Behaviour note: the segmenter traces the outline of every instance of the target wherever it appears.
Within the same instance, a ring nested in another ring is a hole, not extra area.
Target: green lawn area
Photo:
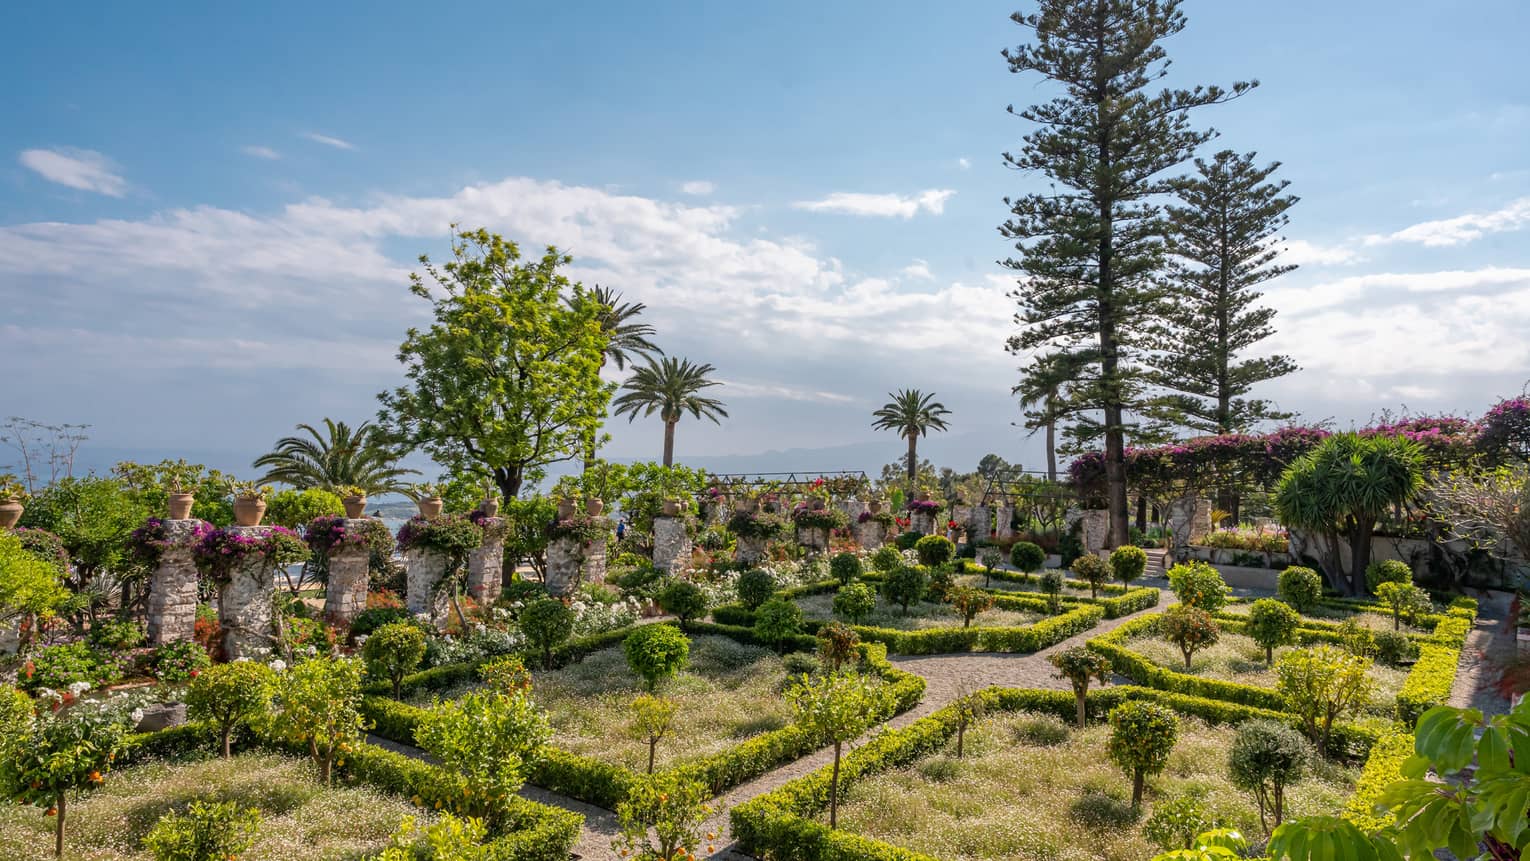
[[[991,579],[985,587],[983,574],[965,574],[957,576],[955,580],[958,584],[998,591],[1016,592],[1044,598],[1044,595],[1036,584],[1014,582],[996,579]],[[1061,594],[1065,598],[1087,598],[1091,597],[1089,588],[1077,588],[1065,585]],[[1101,589],[1096,597],[1111,597],[1112,593],[1108,593]],[[1065,578],[1072,578],[1071,573],[1065,573]]]
[[[192,800],[232,801],[261,810],[262,821],[256,842],[240,861],[351,861],[381,852],[404,816],[429,817],[403,799],[364,788],[324,787],[316,782],[309,762],[272,754],[245,754],[232,759],[176,764],[154,762],[107,774],[102,788],[78,800],[71,798],[67,807],[65,859],[100,861],[153,858],[141,848],[141,840],[164,813],[183,810]],[[54,820],[36,807],[0,806],[0,859],[52,859]]]
[[[857,624],[900,630],[919,630],[933,628],[962,627],[963,619],[950,604],[923,602],[911,605],[906,616],[898,605],[890,603],[879,595],[876,610]],[[1032,624],[1044,618],[1043,613],[990,609],[977,615],[972,622],[972,626],[1001,627],[1016,627]],[[836,619],[832,611],[833,593],[827,593],[796,599],[806,619],[823,621]]]
[[[1264,650],[1248,637],[1223,631],[1216,645],[1195,652],[1190,670],[1185,670],[1183,655],[1177,646],[1158,636],[1137,637],[1126,641],[1125,647],[1168,669],[1197,676],[1225,680],[1272,689],[1277,685],[1277,677],[1273,669],[1265,664]],[[1395,699],[1408,673],[1408,669],[1373,663],[1368,674],[1377,687],[1367,711],[1390,716],[1394,712]],[[1276,663],[1287,652],[1296,647],[1283,647],[1275,650]]]
[[[1368,611],[1356,612],[1336,607],[1318,606],[1302,614],[1304,618],[1327,623],[1341,623],[1352,618],[1361,626],[1373,631],[1393,630],[1394,626],[1393,618],[1389,612],[1378,612]],[[1224,611],[1231,614],[1246,615],[1251,611],[1252,601],[1228,604]],[[1400,629],[1407,633],[1432,633],[1432,628],[1410,626],[1405,618]],[[1443,612],[1442,608],[1436,608],[1436,612]]]
[[[1222,822],[1252,837],[1263,837],[1254,798],[1234,788],[1227,776],[1227,755],[1235,730],[1181,716],[1178,741],[1165,772],[1150,780],[1140,819],[1130,809],[1130,781],[1105,755],[1109,727],[1100,723],[1080,731],[1053,718],[1020,713],[995,716],[968,730],[965,759],[954,759],[954,738],[945,751],[923,759],[908,768],[876,775],[853,786],[839,812],[840,828],[952,861],[1143,861],[1159,851],[1140,832],[1155,804],[1193,791],[1203,793],[1206,808]],[[1323,763],[1302,782],[1287,789],[1287,816],[1337,812],[1351,792],[1358,771]]]

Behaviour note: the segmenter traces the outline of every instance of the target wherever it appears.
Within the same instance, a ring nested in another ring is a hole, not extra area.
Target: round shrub
[[[1411,566],[1397,560],[1374,560],[1366,567],[1365,578],[1368,590],[1371,594],[1376,594],[1380,584],[1388,582],[1411,584],[1413,579]]]
[[[222,756],[231,756],[230,738],[237,725],[254,723],[269,710],[277,674],[268,665],[253,661],[237,661],[212,666],[192,680],[186,696],[188,716],[193,720],[210,722],[219,728]]]
[[[834,614],[857,624],[875,609],[876,595],[870,586],[864,583],[857,582],[844,585],[836,592],[832,605]]]
[[[736,583],[736,590],[740,600],[747,609],[754,610],[769,600],[776,590],[777,585],[773,577],[768,571],[758,568],[752,568],[741,573]]]
[[[1089,583],[1092,597],[1097,597],[1098,587],[1107,581],[1110,575],[1110,569],[1105,560],[1094,554],[1086,554],[1075,559],[1071,566],[1071,571],[1078,577]]]
[[[1419,647],[1410,637],[1398,631],[1382,630],[1373,635],[1375,656],[1377,661],[1390,666],[1397,666],[1409,663],[1417,659],[1419,655]]]
[[[1262,598],[1255,601],[1250,610],[1246,631],[1247,635],[1266,651],[1266,663],[1273,663],[1273,650],[1277,647],[1296,644],[1297,629],[1300,623],[1300,615],[1287,604],[1271,598]]]
[[[1170,567],[1167,575],[1172,589],[1181,604],[1198,608],[1213,615],[1218,612],[1226,605],[1228,588],[1220,573],[1208,563],[1196,559]]]
[[[1146,777],[1162,771],[1177,740],[1178,720],[1173,711],[1161,705],[1139,701],[1129,701],[1114,708],[1108,717],[1111,730],[1107,746],[1107,753],[1111,761],[1128,774],[1133,780],[1132,804],[1134,808],[1140,807]]]
[[[887,574],[882,585],[882,592],[889,602],[899,605],[906,616],[909,606],[922,600],[926,589],[926,578],[922,570],[914,566],[904,565]]]
[[[1282,571],[1278,577],[1277,592],[1279,598],[1300,613],[1306,613],[1316,607],[1323,595],[1323,582],[1321,576],[1311,568],[1300,566],[1290,566]]]
[[[211,802],[191,801],[185,813],[169,812],[159,819],[143,839],[144,848],[158,861],[219,861],[236,858],[254,844],[261,820],[260,812],[254,808],[243,808],[234,802]]]
[[[707,599],[702,589],[692,582],[681,580],[674,580],[657,593],[657,601],[663,610],[677,617],[683,628],[691,620],[704,616],[707,610]]]
[[[24,690],[32,691],[42,688],[61,690],[68,688],[70,684],[82,682],[93,685],[114,680],[118,674],[115,664],[105,660],[84,642],[46,646],[36,651],[22,666],[18,673],[17,686]]]
[[[900,551],[913,550],[920,539],[924,537],[923,533],[913,530],[909,530],[898,535],[894,540],[895,547]]]
[[[1010,561],[1015,568],[1026,573],[1032,573],[1042,568],[1046,561],[1046,553],[1039,545],[1026,541],[1019,541],[1012,546],[1010,552]]]
[[[652,693],[661,682],[676,675],[686,664],[689,654],[689,639],[675,627],[662,624],[651,624],[639,627],[626,637],[623,646],[629,665],[637,675],[643,679],[647,690]]]
[[[1260,810],[1261,820],[1267,830],[1279,825],[1283,820],[1285,786],[1301,781],[1313,757],[1309,743],[1295,728],[1277,721],[1266,719],[1254,719],[1238,726],[1228,759],[1230,776],[1234,785],[1254,795]]]
[[[1053,569],[1042,572],[1039,579],[1039,589],[1045,595],[1050,613],[1056,614],[1061,609],[1061,595],[1064,585],[1064,578],[1060,570]]]
[[[519,621],[522,631],[531,647],[542,650],[544,668],[552,668],[552,650],[566,642],[572,636],[575,617],[573,611],[557,599],[549,597],[533,600],[520,612]]]
[[[871,564],[873,569],[884,574],[889,573],[904,563],[898,550],[891,546],[885,544],[872,553]]]
[[[933,568],[947,563],[954,557],[955,545],[948,539],[943,536],[935,535],[921,537],[916,543],[914,549],[918,557],[920,564]]]
[[[185,681],[195,678],[212,664],[208,651],[198,643],[191,641],[166,643],[155,649],[150,658],[151,673],[160,681],[171,683]]]
[[[419,666],[426,653],[426,633],[418,626],[409,622],[395,622],[381,626],[368,637],[362,649],[362,656],[371,675],[389,680],[394,698],[399,697],[402,679]]]
[[[1184,658],[1186,670],[1192,669],[1193,653],[1218,642],[1220,628],[1210,614],[1194,606],[1178,605],[1165,610],[1159,621],[1159,631],[1169,641],[1179,647]]]
[[[350,625],[349,632],[353,639],[360,636],[369,635],[380,627],[391,623],[411,620],[411,616],[404,608],[388,607],[378,607],[363,610],[354,617]]]
[[[1140,547],[1133,545],[1123,545],[1112,552],[1109,558],[1109,566],[1115,578],[1125,584],[1129,584],[1142,576],[1145,572],[1148,560],[1146,552]]]
[[[799,607],[793,602],[782,599],[774,598],[762,605],[757,612],[754,630],[755,636],[763,642],[778,648],[785,642],[803,632],[803,616]]]
[[[853,552],[842,552],[832,557],[829,567],[831,576],[843,585],[849,583],[862,575],[863,568],[860,558]]]

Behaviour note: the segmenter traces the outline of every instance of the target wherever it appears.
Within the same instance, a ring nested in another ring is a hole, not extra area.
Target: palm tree
[[[619,370],[625,370],[628,361],[638,356],[648,358],[655,354],[663,356],[663,351],[649,339],[655,332],[653,325],[635,321],[646,309],[646,303],[624,303],[622,293],[611,288],[596,285],[590,293],[583,295],[583,300],[597,307],[596,319],[606,343],[601,355],[599,369],[603,370],[609,360]],[[584,468],[587,472],[591,468],[596,456],[596,430],[585,443]],[[579,299],[569,299],[569,307],[574,307]]]
[[[420,474],[418,470],[397,467],[399,452],[385,437],[381,429],[366,421],[353,429],[346,423],[324,418],[325,433],[306,423],[297,425],[297,430],[306,432],[307,436],[291,436],[280,439],[272,451],[256,459],[252,466],[269,469],[259,482],[282,482],[298,488],[317,488],[334,490],[348,486],[362,487],[369,494],[402,491],[407,484],[400,480],[403,476]]]
[[[951,412],[940,403],[933,401],[934,394],[925,394],[918,390],[900,390],[896,393],[889,393],[891,401],[873,413],[875,420],[872,425],[874,429],[895,430],[908,441],[907,472],[910,493],[913,492],[917,466],[917,439],[932,429],[943,431],[948,429],[944,417]]]
[[[1066,385],[1076,380],[1089,359],[1078,353],[1060,352],[1037,358],[1011,392],[1020,398],[1020,407],[1027,419],[1025,425],[1032,434],[1044,428],[1048,479],[1057,482],[1056,429],[1058,424],[1070,411],[1064,394]]]
[[[646,357],[646,367],[635,368],[634,373],[623,385],[625,393],[614,401],[615,415],[629,414],[629,422],[641,415],[648,416],[657,412],[665,425],[663,465],[672,466],[675,425],[688,412],[696,418],[708,418],[720,425],[719,418],[728,416],[721,401],[698,394],[703,390],[721,383],[706,378],[716,370],[711,364],[693,364],[683,358],[664,357],[658,364],[650,357]]]

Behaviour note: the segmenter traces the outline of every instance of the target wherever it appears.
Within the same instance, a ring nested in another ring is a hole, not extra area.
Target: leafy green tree
[[[873,553],[871,559],[872,566],[874,570],[885,575],[903,564],[902,556],[895,547],[884,544]]]
[[[392,695],[396,699],[400,696],[402,679],[418,667],[426,652],[426,633],[417,625],[410,622],[393,622],[377,628],[366,640],[362,648],[362,656],[370,673],[388,680],[392,689]]]
[[[836,672],[846,665],[856,661],[859,656],[860,637],[854,630],[840,622],[828,622],[820,627],[816,635],[819,645],[818,653],[822,664],[832,672]]]
[[[1281,521],[1289,527],[1314,531],[1327,543],[1322,564],[1334,588],[1355,596],[1364,594],[1364,573],[1370,561],[1372,537],[1379,520],[1392,508],[1412,501],[1424,487],[1422,452],[1417,444],[1400,436],[1365,436],[1346,432],[1325,438],[1316,448],[1293,463],[1281,477],[1272,500]],[[1342,538],[1351,549],[1349,572],[1345,572],[1340,550]]]
[[[1146,778],[1163,770],[1177,740],[1178,720],[1174,712],[1166,707],[1145,701],[1128,701],[1114,708],[1109,715],[1111,731],[1107,746],[1107,754],[1112,761],[1133,779],[1132,804],[1133,809],[1140,808]]]
[[[1108,581],[1111,571],[1109,566],[1105,560],[1094,554],[1084,554],[1073,560],[1071,567],[1072,572],[1078,577],[1089,583],[1092,598],[1098,598],[1098,587]]]
[[[572,259],[551,247],[536,261],[523,261],[517,245],[483,229],[454,233],[453,260],[438,268],[422,255],[426,276],[411,274],[411,292],[431,303],[433,323],[427,330],[410,329],[398,353],[410,383],[379,396],[382,406],[379,416],[394,443],[422,449],[450,473],[473,472],[490,476],[506,501],[517,497],[523,485],[540,479],[548,465],[579,456],[597,429],[613,389],[598,376],[606,344],[595,304],[582,299],[586,290],[559,272]]]
[[[1179,647],[1184,658],[1186,671],[1191,670],[1194,653],[1218,642],[1220,628],[1210,614],[1196,607],[1181,604],[1171,607],[1162,614],[1159,621],[1159,631],[1169,641]]]
[[[983,718],[988,709],[988,702],[985,698],[979,685],[973,678],[964,676],[957,678],[952,703],[947,707],[955,718],[957,727],[955,755],[957,759],[963,758],[965,732],[969,726]]]
[[[29,732],[7,748],[0,764],[0,783],[12,800],[45,808],[45,815],[55,816],[55,857],[62,857],[66,825],[67,805],[69,794],[79,795],[100,785],[110,768],[125,729],[115,717],[103,711],[74,707],[58,713],[41,715],[33,721]]]
[[[13,626],[20,617],[37,618],[49,618],[66,607],[70,594],[61,581],[61,573],[55,565],[25,550],[21,539],[14,532],[0,531],[0,621]]]
[[[642,693],[633,700],[630,707],[632,714],[631,720],[627,726],[628,735],[648,745],[647,773],[652,774],[654,770],[657,744],[670,732],[678,705],[674,700]]]
[[[1379,584],[1376,590],[1378,598],[1391,609],[1394,623],[1394,631],[1399,630],[1404,617],[1412,618],[1421,612],[1427,612],[1433,607],[1427,591],[1410,583],[1391,581],[1387,581]]]
[[[1301,619],[1298,613],[1285,603],[1274,599],[1262,598],[1255,601],[1250,609],[1246,632],[1259,646],[1266,650],[1266,664],[1273,664],[1273,650],[1277,647],[1296,644],[1297,632]]]
[[[1171,566],[1167,574],[1170,587],[1181,604],[1201,609],[1212,615],[1218,612],[1227,604],[1228,586],[1218,570],[1209,564],[1197,559]]]
[[[1032,573],[1042,568],[1046,561],[1046,552],[1039,546],[1029,541],[1016,542],[1011,548],[1010,555],[1011,564],[1017,569],[1025,573]]]
[[[1102,684],[1108,683],[1111,671],[1111,665],[1108,659],[1082,646],[1074,646],[1062,651],[1049,654],[1048,661],[1059,671],[1052,677],[1069,681],[1076,698],[1077,722],[1080,729],[1085,728],[1086,722],[1087,692],[1092,679]]]
[[[1413,583],[1413,573],[1411,567],[1407,564],[1398,560],[1374,560],[1367,565],[1365,573],[1365,580],[1368,591],[1379,596],[1378,590],[1381,584],[1390,582],[1408,584]]]
[[[552,650],[568,641],[572,635],[575,618],[572,610],[557,598],[545,597],[530,601],[520,612],[518,620],[529,645],[543,652],[543,669],[552,669]]]
[[[946,418],[951,412],[942,403],[934,401],[934,393],[926,394],[917,389],[901,389],[894,393],[889,393],[890,402],[873,412],[874,421],[871,426],[875,429],[896,431],[907,443],[906,468],[909,494],[915,491],[917,455],[917,441],[931,430],[944,431],[948,429]]]
[[[984,588],[990,588],[992,572],[1002,564],[1003,555],[1001,549],[995,546],[989,545],[981,548],[978,553],[978,559],[984,570]]]
[[[928,535],[919,539],[914,548],[920,563],[932,569],[945,564],[951,560],[955,553],[955,545],[946,537],[938,535]]]
[[[525,691],[476,690],[454,700],[438,701],[422,715],[414,734],[419,746],[436,757],[448,769],[462,775],[471,794],[463,802],[468,811],[498,826],[508,798],[520,790],[532,768],[539,762],[551,732],[545,714],[535,706]]]
[[[947,591],[946,599],[956,610],[963,619],[963,628],[969,627],[976,616],[993,607],[995,600],[993,595],[983,590],[967,586],[955,586]]]
[[[1048,481],[1057,482],[1057,427],[1078,409],[1070,396],[1073,386],[1083,375],[1090,362],[1089,354],[1063,350],[1037,356],[1023,372],[1020,381],[1012,390],[1012,394],[1018,397],[1020,408],[1026,419],[1024,426],[1033,434],[1039,430],[1044,430]]]
[[[861,582],[854,582],[840,587],[833,598],[832,607],[834,613],[854,623],[858,623],[875,610],[876,594],[870,586]]]
[[[1297,268],[1275,262],[1280,254],[1280,232],[1288,223],[1287,211],[1298,199],[1282,193],[1290,183],[1268,181],[1280,162],[1257,166],[1254,155],[1222,150],[1209,160],[1195,159],[1195,175],[1170,180],[1179,204],[1168,204],[1170,303],[1157,339],[1161,349],[1150,360],[1153,381],[1175,393],[1166,399],[1190,429],[1209,434],[1244,433],[1261,422],[1291,418],[1264,400],[1246,397],[1255,385],[1297,371],[1296,363],[1285,355],[1241,357],[1274,334],[1274,308],[1256,304],[1260,298],[1259,286]]]
[[[1159,278],[1164,256],[1164,219],[1157,198],[1173,188],[1162,174],[1189,159],[1213,133],[1190,128],[1188,112],[1242,95],[1252,84],[1150,92],[1168,62],[1162,42],[1186,25],[1176,2],[1041,0],[1038,13],[1012,15],[1014,22],[1034,32],[1036,42],[1003,52],[1011,73],[1034,72],[1063,91],[1056,98],[1013,113],[1033,124],[1020,154],[1004,156],[1011,167],[1046,178],[1048,188],[1008,200],[1012,217],[999,227],[1002,235],[1014,241],[1021,258],[1004,262],[1023,275],[1015,292],[1023,333],[1009,340],[1012,352],[1027,354],[1067,351],[1085,358],[1094,372],[1074,386],[1078,407],[1102,412],[1111,546],[1125,543],[1129,533],[1125,460],[1126,412],[1143,377],[1142,356],[1165,295]]]
[[[232,501],[227,492],[233,476],[182,459],[174,460],[165,459],[156,464],[142,464],[131,461],[117,462],[112,469],[112,475],[149,515],[160,516],[166,511],[169,492],[194,493],[195,499],[190,516],[223,527],[233,524]]]
[[[655,691],[659,683],[675,676],[688,662],[690,641],[681,631],[668,625],[654,624],[639,627],[626,637],[623,644],[626,657],[631,668],[644,682],[646,690],[651,693]]]
[[[613,845],[621,856],[639,861],[669,861],[696,857],[695,852],[701,845],[700,827],[712,811],[705,802],[711,793],[702,782],[672,770],[648,776],[633,783],[625,800],[618,805],[617,812],[620,832]]]
[[[707,377],[717,370],[710,364],[693,364],[687,359],[665,356],[658,363],[648,357],[645,366],[635,368],[633,374],[622,386],[624,393],[614,401],[614,415],[628,415],[630,421],[657,413],[664,424],[663,466],[673,465],[675,427],[687,413],[697,419],[706,418],[717,424],[728,415],[721,401],[701,394],[705,389],[722,384]]]
[[[597,285],[583,296],[583,300],[594,306],[597,320],[605,345],[600,358],[600,369],[604,370],[607,363],[613,364],[618,370],[625,370],[627,363],[637,357],[650,358],[654,355],[662,355],[663,351],[649,339],[655,334],[654,326],[637,320],[648,307],[642,302],[624,302],[621,292],[608,287]],[[585,468],[588,473],[595,461],[596,439],[592,436],[586,443]]]
[[[144,838],[143,845],[157,861],[224,861],[236,858],[253,845],[261,822],[260,811],[255,808],[243,808],[234,802],[212,802],[192,801],[184,813],[170,812],[160,818]]]
[[[1041,575],[1038,582],[1039,589],[1045,597],[1048,607],[1048,612],[1055,615],[1061,611],[1061,595],[1064,585],[1064,579],[1062,574],[1058,569],[1044,571]]]
[[[529,691],[532,685],[532,677],[521,658],[514,655],[504,655],[492,659],[480,665],[477,672],[486,687],[507,695]]]
[[[344,505],[340,497],[329,491],[316,488],[309,488],[303,490],[285,489],[272,494],[267,501],[266,520],[272,524],[292,529],[300,529],[320,516],[338,516],[344,514]]]
[[[1146,552],[1140,547],[1133,545],[1122,545],[1114,550],[1109,557],[1109,566],[1115,578],[1128,586],[1146,572],[1147,560]]]
[[[831,558],[829,567],[831,576],[838,580],[842,586],[850,583],[862,575],[863,569],[859,556],[851,552],[841,552]]]
[[[1318,745],[1320,751],[1326,752],[1333,722],[1349,713],[1359,712],[1368,702],[1375,685],[1368,676],[1371,660],[1328,645],[1320,645],[1315,647],[1292,651],[1282,656],[1275,669],[1278,677],[1277,690],[1286,701],[1288,710],[1300,719],[1305,734]]]
[[[1299,566],[1289,566],[1278,575],[1277,592],[1279,598],[1300,613],[1308,612],[1317,606],[1322,597],[1322,583],[1321,576],[1310,568]]]
[[[1283,822],[1285,787],[1301,781],[1312,757],[1309,743],[1292,726],[1270,719],[1255,719],[1239,725],[1229,755],[1229,770],[1234,786],[1254,794],[1259,807],[1261,823],[1267,832]]]
[[[192,679],[186,697],[188,716],[193,720],[211,722],[218,728],[222,757],[231,758],[231,735],[239,725],[252,725],[269,714],[276,683],[276,674],[268,665],[252,661],[238,661],[210,666]]]
[[[398,467],[401,450],[389,440],[381,427],[365,422],[353,428],[346,423],[324,418],[324,432],[306,422],[296,426],[301,435],[280,438],[273,450],[254,460],[253,467],[267,470],[258,483],[285,483],[299,489],[318,489],[337,494],[346,487],[361,487],[367,494],[402,493],[409,487],[403,477],[420,474],[417,470]],[[305,523],[313,517],[306,517],[285,525]]]
[[[853,672],[841,671],[816,678],[804,677],[786,693],[794,710],[796,723],[812,736],[832,743],[834,754],[829,791],[830,811],[830,828],[837,827],[838,786],[842,748],[845,743],[854,740],[876,723],[885,718],[892,708],[892,693],[879,682]]]
[[[927,584],[925,574],[915,566],[903,565],[885,576],[881,589],[884,596],[890,602],[900,606],[903,615],[907,616],[910,605],[918,602],[924,596]]]
[[[664,611],[676,616],[682,628],[686,627],[689,621],[704,616],[707,610],[706,594],[696,584],[682,580],[675,580],[659,591],[657,601]]]
[[[304,660],[278,676],[274,727],[277,733],[306,747],[319,770],[321,782],[331,784],[334,765],[359,739],[367,724],[359,710],[361,701],[362,665],[358,659],[318,657]]]
[[[70,591],[88,597],[91,607],[97,607],[109,600],[114,582],[127,582],[134,587],[145,579],[147,570],[132,560],[128,548],[129,537],[148,517],[159,514],[163,509],[151,510],[118,479],[90,476],[63,479],[41,490],[26,508],[19,525],[49,530],[60,537],[73,562],[73,570],[63,581]]]
[[[803,630],[803,616],[801,610],[794,602],[779,598],[774,598],[762,605],[756,612],[754,632],[758,639],[779,649],[791,638],[801,634]]]

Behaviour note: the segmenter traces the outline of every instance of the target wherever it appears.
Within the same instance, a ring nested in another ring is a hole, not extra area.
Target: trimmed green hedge
[[[827,807],[832,765],[824,767],[735,807],[730,814],[733,835],[746,853],[804,861],[936,861],[930,856],[843,831],[833,830],[811,818]],[[843,758],[840,772],[841,792],[864,777],[904,767],[941,750],[956,731],[956,711],[948,706],[902,729],[883,733]],[[1290,715],[1132,686],[1118,686],[1090,692],[1085,702],[1089,719],[1100,720],[1124,700],[1143,699],[1158,702],[1184,714],[1194,715],[1213,723],[1237,723],[1260,716],[1291,722]],[[1075,697],[1068,691],[989,688],[981,693],[990,711],[1040,711],[1071,721],[1075,713]],[[1375,739],[1358,728],[1345,727],[1362,754]]]
[[[1094,604],[1080,604],[1062,613],[1025,626],[1001,627],[934,628],[911,631],[858,625],[851,626],[864,641],[883,643],[891,654],[918,655],[973,651],[984,652],[1032,652],[1041,650],[1094,627],[1104,615],[1103,608]]]
[[[1069,595],[1063,597],[1064,603],[1088,603],[1100,605],[1105,611],[1104,618],[1111,619],[1120,618],[1157,605],[1161,596],[1160,590],[1154,587],[1132,587],[1108,582],[1097,588],[1099,592],[1104,593],[1107,597],[1092,598]],[[991,575],[992,579],[1034,586],[1039,585],[1040,576],[996,568]],[[1087,581],[1067,578],[1064,585],[1079,589],[1090,589]],[[964,569],[964,573],[980,575],[984,574],[982,567],[968,562]],[[990,590],[996,594],[1009,595],[1014,593]]]
[[[1435,706],[1444,704],[1448,701],[1455,678],[1460,657],[1460,648],[1426,642],[1420,649],[1419,658],[1407,676],[1396,698],[1397,719],[1411,727],[1425,711]]]
[[[1204,678],[1163,668],[1124,646],[1125,642],[1133,637],[1156,632],[1161,614],[1152,614],[1126,622],[1112,631],[1091,639],[1086,646],[1092,650],[1108,658],[1114,672],[1127,677],[1139,684],[1158,689],[1200,697],[1225,700],[1272,711],[1282,711],[1285,706],[1284,699],[1273,690],[1240,683]]]
[[[1376,802],[1382,792],[1389,784],[1402,778],[1401,767],[1406,760],[1413,755],[1415,739],[1412,733],[1399,728],[1384,732],[1373,745],[1356,787],[1341,816],[1369,835],[1392,824],[1392,816],[1379,814],[1376,810]]]

